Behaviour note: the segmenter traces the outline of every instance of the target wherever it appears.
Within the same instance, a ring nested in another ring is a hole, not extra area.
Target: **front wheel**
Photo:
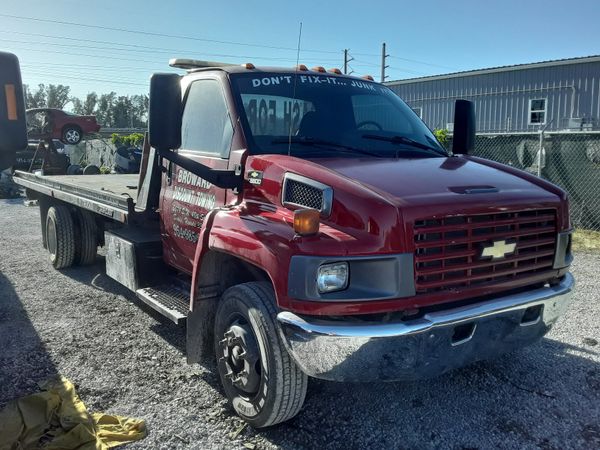
[[[232,287],[224,293],[215,317],[215,350],[220,378],[227,397],[238,415],[255,428],[267,427],[291,419],[301,410],[306,394],[308,377],[298,368],[285,349],[275,322],[276,310],[273,289],[268,283],[258,282],[251,282]]]

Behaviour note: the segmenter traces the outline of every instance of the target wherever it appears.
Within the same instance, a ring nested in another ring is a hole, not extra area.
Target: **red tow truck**
[[[473,104],[459,100],[455,108],[453,152],[446,151],[416,114],[388,88],[371,80],[343,75],[336,69],[298,67],[287,69],[174,60],[172,66],[189,69],[186,75],[154,74],[151,80],[149,128],[140,175],[42,176],[16,171],[15,180],[39,200],[43,242],[56,269],[94,263],[98,247],[105,247],[107,274],[136,293],[140,299],[170,319],[187,326],[187,353],[190,364],[214,357],[225,393],[238,415],[255,427],[265,427],[290,419],[300,411],[306,394],[308,377],[350,382],[422,379],[530,344],[543,337],[566,309],[574,283],[571,273],[571,228],[567,196],[560,188],[528,173],[488,160],[471,156],[475,132]]]

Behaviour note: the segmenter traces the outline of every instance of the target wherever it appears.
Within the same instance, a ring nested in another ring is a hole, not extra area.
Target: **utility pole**
[[[390,56],[389,54],[386,54],[386,43],[383,43],[382,48],[382,52],[381,73],[381,82],[383,83],[387,77],[385,73],[386,68],[389,68],[389,65],[386,65],[386,58]]]
[[[348,63],[354,59],[353,57],[349,56],[349,49],[345,49],[344,52],[344,57],[343,72],[344,74],[348,74]]]

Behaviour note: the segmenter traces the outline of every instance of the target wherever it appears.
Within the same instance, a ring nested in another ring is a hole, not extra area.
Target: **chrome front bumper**
[[[298,365],[307,375],[323,379],[339,381],[412,380],[431,377],[478,360],[487,359],[534,342],[544,336],[567,308],[574,284],[574,277],[568,272],[559,284],[455,308],[429,313],[418,319],[386,323],[367,323],[350,319],[346,321],[304,318],[287,311],[279,313],[277,317],[287,350]]]

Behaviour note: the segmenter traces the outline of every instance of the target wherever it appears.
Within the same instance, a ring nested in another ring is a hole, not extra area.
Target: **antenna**
[[[291,150],[293,123],[294,118],[293,116],[293,112],[296,100],[296,95],[297,75],[299,63],[300,48],[301,44],[302,28],[302,22],[300,22],[297,49],[297,57],[296,64],[294,72],[294,78],[293,93],[292,106],[291,117],[289,130],[288,143],[288,156],[290,156]]]

